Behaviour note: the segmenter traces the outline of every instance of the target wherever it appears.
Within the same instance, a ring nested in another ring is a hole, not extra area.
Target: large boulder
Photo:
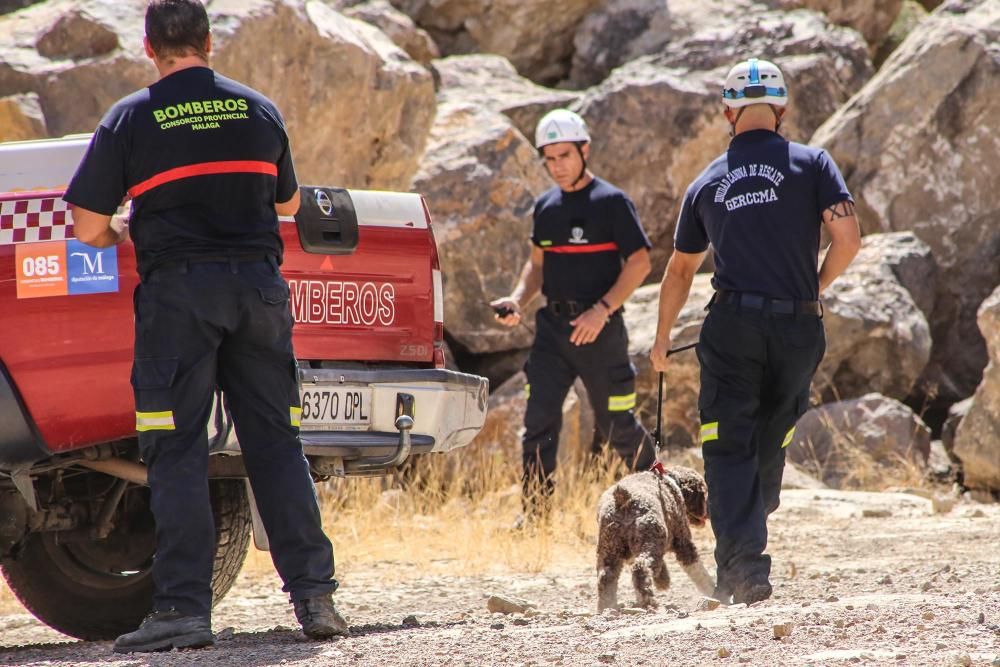
[[[980,307],[978,315],[979,328],[986,339],[989,355],[989,363],[984,372],[982,381],[975,393],[966,415],[958,425],[954,445],[954,454],[962,461],[965,484],[972,488],[1000,491],[1000,285]]]
[[[10,13],[37,3],[42,0],[0,0],[0,15]]]
[[[47,134],[44,116],[38,96],[33,93],[27,93],[0,98],[0,142],[7,141],[16,141],[45,138]]]
[[[910,231],[879,233],[863,237],[861,248],[848,270],[865,272],[882,271],[881,267],[888,269],[899,283],[910,295],[913,301],[929,321],[933,312],[938,276],[938,270],[931,248],[914,233]]]
[[[394,43],[405,51],[416,61],[426,66],[434,59],[440,57],[440,52],[436,44],[426,31],[416,26],[410,17],[396,9],[386,0],[368,0],[343,10],[344,15],[364,21],[375,26],[385,33]]]
[[[117,3],[107,3],[96,0],[51,0],[0,18],[0,96],[35,94],[45,117],[48,132],[55,136],[92,131],[109,107],[120,98],[156,80],[156,70],[142,51],[144,3],[139,0]]]
[[[439,80],[439,99],[463,102],[503,113],[511,119],[515,126],[526,138],[533,141],[535,126],[540,117],[553,108],[567,107],[580,99],[581,94],[573,91],[551,89],[539,85],[520,75],[508,59],[502,56],[486,54],[452,56],[434,61],[432,66]]]
[[[915,0],[904,0],[899,12],[888,33],[878,47],[873,58],[873,63],[878,70],[885,61],[903,42],[906,38],[928,14],[927,10]]]
[[[930,430],[910,408],[900,402],[873,392],[857,399],[827,404],[808,411],[797,423],[787,454],[790,461],[833,488],[868,488],[889,486],[919,476],[926,467],[930,451]]]
[[[868,0],[764,0],[771,6],[785,10],[803,8],[822,12],[835,24],[855,29],[862,35],[870,46],[873,53],[887,36],[903,4],[903,0],[879,0],[875,2]]]
[[[574,47],[569,83],[573,88],[581,88],[599,83],[615,68],[643,55],[655,53],[688,26],[663,0],[605,0],[602,5],[587,15],[580,24],[574,36]]]
[[[874,391],[899,400],[908,397],[930,358],[932,342],[926,316],[904,285],[903,280],[912,285],[925,301],[924,307],[928,308],[926,288],[933,288],[933,261],[926,246],[910,234],[880,235],[867,236],[857,259],[847,269],[823,294],[827,349],[813,385],[826,401],[858,397]]]
[[[475,104],[445,101],[440,104],[426,153],[411,186],[426,197],[430,206],[444,279],[446,327],[453,341],[469,352],[482,353],[525,348],[531,344],[531,318],[526,318],[527,326],[508,328],[495,322],[488,301],[510,293],[529,254],[532,214],[535,198],[549,186],[549,180],[530,143],[503,115]]]
[[[994,163],[1000,150],[1000,60],[996,46],[1000,37],[1000,4],[989,0],[967,0],[947,3],[921,22],[869,83],[817,131],[812,141],[827,148],[840,166],[859,205],[859,215],[865,232],[911,230],[931,247],[939,268],[936,308],[931,323],[935,344],[926,378],[941,396],[955,400],[968,396],[979,381],[986,358],[985,344],[976,326],[975,311],[1000,281],[1000,193],[996,183]]]
[[[788,118],[781,131],[792,140],[804,141],[834,109],[862,85],[872,71],[865,44],[854,31],[830,26],[818,13],[800,11],[788,13],[766,12],[743,24],[734,38],[732,27],[710,27],[664,46],[657,54],[640,58],[615,70],[602,84],[587,91],[585,97],[573,108],[585,116],[594,134],[592,160],[596,172],[627,191],[635,200],[642,220],[654,243],[654,268],[661,269],[672,246],[672,234],[684,190],[706,165],[727,148],[729,127],[721,112],[720,93],[727,69],[748,53],[768,53],[784,69],[791,93]]]
[[[432,77],[428,71],[413,60],[378,29],[362,21],[348,18],[318,1],[285,0],[257,0],[251,3],[210,4],[216,48],[214,64],[220,71],[258,89],[272,98],[287,118],[300,181],[375,189],[406,189],[418,167],[434,116],[436,102]],[[271,45],[262,51],[261,43]]]
[[[766,4],[744,0],[683,0],[666,3],[661,0],[606,0],[605,4],[584,18],[574,37],[575,50],[568,84],[576,88],[598,84],[615,68],[642,56],[658,54],[661,65],[693,70],[707,70],[730,66],[752,54],[774,60],[784,66],[783,59],[793,55],[826,55],[835,65],[833,71],[823,71],[821,75],[855,91],[873,73],[864,40],[852,30],[831,26],[827,17],[812,11],[768,11]],[[801,87],[792,90],[796,103],[808,98],[796,94]]]
[[[338,13],[320,2],[297,0],[255,0],[251,2],[215,2],[210,5],[214,42],[213,65],[219,72],[245,82],[273,98],[286,117],[300,180],[356,187],[406,188],[415,172],[433,117],[435,102],[432,77],[376,28]],[[37,95],[51,135],[92,131],[107,109],[119,98],[155,81],[157,73],[142,51],[144,1],[136,0],[108,3],[97,0],[52,0],[0,19],[0,96],[33,93]]]
[[[393,4],[409,15],[432,35],[444,53],[448,55],[479,52],[498,54],[508,57],[520,72],[535,81],[550,84],[566,78],[573,46],[573,35],[581,19],[598,4],[599,0],[495,0],[485,3],[474,0],[392,0]]]

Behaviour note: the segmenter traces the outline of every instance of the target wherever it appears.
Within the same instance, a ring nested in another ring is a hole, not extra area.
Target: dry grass
[[[597,528],[595,511],[600,493],[626,472],[620,462],[607,457],[595,464],[573,456],[557,473],[557,484],[550,519],[518,530],[511,527],[521,511],[520,460],[484,449],[470,449],[453,455],[424,457],[401,478],[390,480],[376,478],[333,480],[319,486],[325,524],[334,541],[337,558],[342,563],[392,562],[401,574],[414,567],[425,573],[461,570],[465,574],[473,575],[515,571],[538,573],[558,563],[593,561]]]

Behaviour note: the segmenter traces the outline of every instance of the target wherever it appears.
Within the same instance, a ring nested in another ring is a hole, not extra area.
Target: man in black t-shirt
[[[521,320],[521,311],[540,290],[548,302],[536,315],[535,339],[526,365],[527,399],[523,440],[523,478],[527,512],[542,508],[534,501],[546,499],[551,494],[564,399],[576,376],[584,382],[595,416],[594,450],[607,440],[632,469],[646,469],[656,458],[649,435],[635,417],[635,370],[628,356],[628,339],[621,307],[650,271],[649,241],[639,221],[634,204],[624,192],[588,171],[589,133],[583,118],[571,111],[559,108],[543,117],[536,130],[536,145],[556,186],[540,196],[535,204],[531,254],[511,295],[491,302],[501,323],[515,327]]]
[[[300,409],[297,366],[292,347],[288,287],[278,269],[283,249],[278,230],[278,215],[293,215],[299,207],[299,195],[287,135],[277,107],[258,92],[219,75],[207,66],[211,45],[208,16],[200,0],[151,0],[147,8],[145,49],[161,76],[156,83],[119,101],[102,120],[64,197],[71,206],[77,239],[102,248],[122,241],[130,232],[142,281],[135,293],[135,353],[132,376],[140,454],[146,463],[156,530],[152,610],[136,631],[117,638],[115,652],[153,651],[213,644],[211,628],[212,578],[216,538],[207,477],[208,445],[206,428],[217,384],[224,390],[273,559],[306,635],[318,639],[349,633],[334,606],[331,593],[337,589],[331,545],[323,531],[315,492],[298,435]],[[112,226],[112,216],[125,198],[132,198],[128,230]]]
[[[686,191],[675,234],[674,250],[661,284],[659,324],[651,358],[658,371],[666,371],[671,329],[688,296],[693,278],[711,243],[715,266],[714,295],[696,347],[701,365],[700,410],[702,443],[711,522],[716,537],[717,593],[720,600],[751,604],[771,596],[770,557],[764,554],[767,544],[767,516],[778,507],[785,450],[792,440],[795,422],[808,407],[811,379],[826,349],[819,293],[847,268],[861,244],[853,201],[835,164],[825,151],[790,142],[777,134],[788,96],[782,73],[770,62],[751,58],[730,70],[723,93],[724,111],[734,134],[728,150],[708,166]],[[821,268],[817,265],[822,220],[832,240]]]

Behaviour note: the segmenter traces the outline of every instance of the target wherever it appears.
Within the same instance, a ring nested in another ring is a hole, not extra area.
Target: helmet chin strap
[[[588,169],[587,160],[582,151],[581,142],[574,142],[580,156],[582,163],[582,167],[578,176],[570,186],[571,189],[575,189],[578,183],[585,178]]]

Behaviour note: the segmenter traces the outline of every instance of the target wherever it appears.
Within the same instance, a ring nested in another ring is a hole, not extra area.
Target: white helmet
[[[547,145],[564,142],[590,142],[590,137],[586,123],[582,117],[576,113],[567,109],[556,109],[546,114],[539,122],[536,128],[536,136],[535,140],[536,148],[540,150]]]
[[[771,62],[752,58],[738,64],[729,71],[722,94],[724,104],[731,108],[739,108],[760,103],[781,106],[787,105],[788,95],[783,76],[779,68]]]

